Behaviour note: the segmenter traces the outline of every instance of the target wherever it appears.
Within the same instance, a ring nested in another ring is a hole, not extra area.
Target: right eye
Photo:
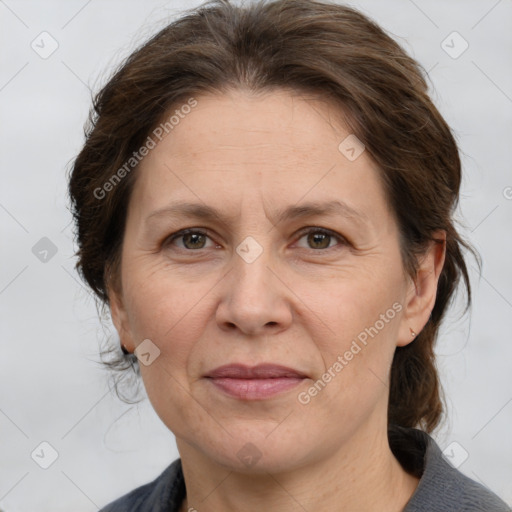
[[[195,229],[183,229],[171,235],[165,240],[163,245],[167,247],[171,245],[176,245],[179,249],[187,251],[201,250],[202,249],[208,248],[205,244],[210,237],[203,231]]]

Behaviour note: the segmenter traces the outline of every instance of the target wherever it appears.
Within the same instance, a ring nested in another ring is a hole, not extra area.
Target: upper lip
[[[277,378],[306,378],[305,374],[292,368],[268,363],[260,364],[252,367],[242,364],[236,363],[221,366],[208,373],[205,377],[214,378],[254,379]]]

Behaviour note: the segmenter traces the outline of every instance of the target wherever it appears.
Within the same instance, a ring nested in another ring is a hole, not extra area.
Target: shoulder
[[[436,444],[439,455],[436,455],[434,460],[427,463],[425,478],[421,478],[416,494],[416,504],[405,512],[417,512],[429,510],[451,510],[459,512],[511,512],[510,507],[495,494],[480,484],[471,479],[449,464],[443,457]],[[433,502],[438,508],[430,508]]]
[[[179,509],[185,494],[185,489],[181,463],[181,459],[177,459],[169,466],[154,480],[133,490],[112,502],[100,510],[100,512],[171,512]]]
[[[480,484],[466,476],[447,461],[434,439],[424,432],[416,429],[398,429],[390,437],[390,444],[400,462],[405,461],[404,468],[414,473],[416,468],[421,467],[420,483],[403,512],[439,512],[448,510],[456,512],[511,512],[511,508],[495,494]]]

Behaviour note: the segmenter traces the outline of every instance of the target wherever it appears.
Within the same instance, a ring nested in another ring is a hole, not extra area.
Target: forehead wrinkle
[[[364,212],[358,211],[341,201],[337,200],[323,202],[310,202],[297,205],[291,205],[279,210],[270,208],[263,203],[265,215],[274,225],[292,219],[326,215],[333,215],[337,214],[355,221],[361,224],[367,224],[368,218]],[[153,219],[175,215],[179,215],[191,217],[203,220],[213,220],[225,225],[230,225],[235,221],[239,221],[241,213],[227,214],[211,206],[204,204],[179,201],[172,204],[152,212],[146,217],[145,222],[148,223]]]

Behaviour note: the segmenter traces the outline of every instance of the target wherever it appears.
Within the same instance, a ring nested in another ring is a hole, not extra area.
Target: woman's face
[[[163,422],[176,436],[179,448],[237,470],[278,471],[322,460],[356,437],[367,437],[386,428],[389,372],[395,348],[411,341],[409,326],[419,331],[424,323],[409,306],[415,298],[414,284],[405,276],[401,262],[397,224],[386,201],[375,164],[352,137],[340,145],[350,134],[331,114],[335,106],[280,90],[257,98],[242,92],[196,97],[197,104],[141,162],[129,209],[122,251],[121,278],[123,292],[111,295],[113,319],[123,342],[131,352],[145,340],[138,350],[143,381],[151,402]],[[281,365],[290,371],[272,367],[241,375],[236,368],[213,372],[224,365]],[[186,228],[193,233],[177,234]]]

